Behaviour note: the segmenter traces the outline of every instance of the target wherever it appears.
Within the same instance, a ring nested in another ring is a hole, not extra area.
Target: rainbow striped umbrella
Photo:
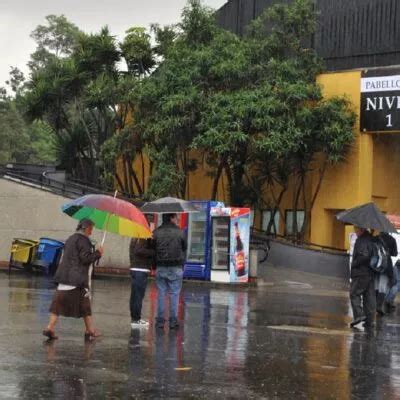
[[[142,212],[132,204],[126,201],[111,196],[105,195],[92,194],[86,195],[62,206],[62,211],[71,217],[77,220],[88,218],[93,221],[95,227],[106,232],[110,232],[125,236],[139,238],[150,238],[152,234],[146,219]]]

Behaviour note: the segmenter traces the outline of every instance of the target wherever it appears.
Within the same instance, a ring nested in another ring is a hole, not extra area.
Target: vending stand
[[[223,207],[223,203],[214,201],[191,201],[191,204],[197,208],[198,212],[186,214],[183,214],[180,222],[181,228],[186,231],[188,245],[186,259],[184,266],[184,278],[187,279],[210,280],[210,250],[209,252],[211,241],[211,209],[218,206]]]
[[[190,202],[199,212],[183,213],[179,214],[179,226],[186,234],[188,246],[184,266],[184,279],[190,279],[237,283],[242,282],[248,282],[249,260],[250,214],[250,208],[225,207],[224,203],[215,201],[192,201]],[[151,223],[155,228],[161,224],[162,214],[153,214]]]
[[[218,206],[210,208],[211,224],[211,233],[210,246],[211,252],[209,261],[211,273],[210,275],[211,281],[236,283],[243,282],[248,282],[249,262],[250,217],[250,208],[239,208]]]

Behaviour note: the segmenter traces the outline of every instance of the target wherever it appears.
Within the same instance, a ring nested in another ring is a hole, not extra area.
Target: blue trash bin
[[[64,242],[48,238],[40,238],[39,242],[33,262],[33,265],[42,268],[48,274],[54,274],[58,266],[62,253],[64,246]]]

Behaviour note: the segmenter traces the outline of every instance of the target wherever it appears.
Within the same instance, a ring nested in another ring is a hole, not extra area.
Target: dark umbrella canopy
[[[176,198],[170,197],[165,197],[154,201],[146,203],[145,205],[140,208],[143,213],[184,213],[199,212],[190,202]]]
[[[362,228],[378,230],[384,232],[397,232],[394,226],[382,212],[378,208],[373,202],[355,207],[341,212],[336,215],[336,218],[340,221],[357,226]]]

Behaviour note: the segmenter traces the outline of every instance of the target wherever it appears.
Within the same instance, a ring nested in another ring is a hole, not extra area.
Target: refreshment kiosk
[[[243,282],[248,282],[249,262],[250,219],[250,208],[222,207],[211,207],[210,214],[211,218],[211,222],[210,259],[211,281],[236,283]]]

